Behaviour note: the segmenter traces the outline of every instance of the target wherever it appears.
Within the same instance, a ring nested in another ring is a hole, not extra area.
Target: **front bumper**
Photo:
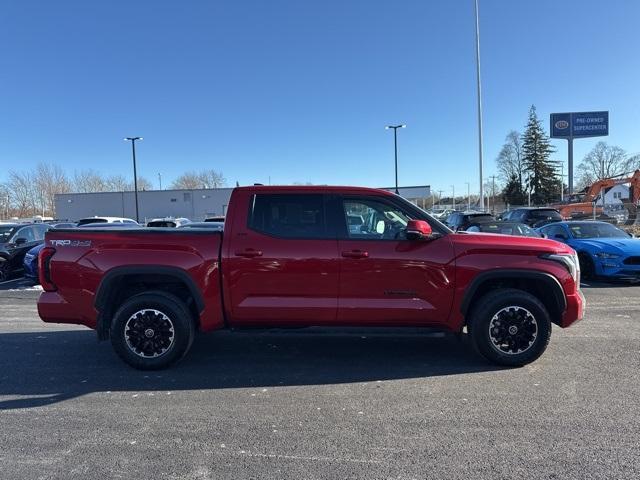
[[[586,305],[586,301],[581,291],[577,289],[576,293],[566,295],[567,306],[565,311],[562,316],[561,327],[565,328],[583,319]]]

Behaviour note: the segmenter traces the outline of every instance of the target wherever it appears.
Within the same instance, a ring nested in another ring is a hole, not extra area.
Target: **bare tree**
[[[105,190],[115,192],[122,192],[132,190],[131,183],[122,175],[118,174],[116,175],[111,175],[105,179]]]
[[[520,133],[516,131],[510,131],[506,137],[503,145],[496,159],[497,167],[502,181],[507,182],[514,178],[517,178],[522,188],[523,182],[524,165],[522,153],[522,138]]]
[[[13,210],[11,206],[10,195],[10,189],[8,183],[0,183],[0,218],[9,219],[13,214]]]
[[[199,172],[198,176],[201,181],[203,186],[202,188],[219,188],[225,186],[226,180],[222,174],[212,169],[207,169]]]
[[[91,169],[86,170],[76,171],[75,170],[73,180],[73,188],[75,192],[82,193],[92,193],[105,191],[106,187],[106,183],[105,180],[101,174]]]
[[[30,172],[23,172],[9,171],[9,179],[7,183],[10,193],[10,198],[15,211],[15,215],[19,217],[24,217],[36,214],[36,191],[34,177]]]
[[[42,211],[47,215],[53,216],[55,212],[55,194],[66,193],[71,192],[71,183],[62,168],[57,165],[40,163],[37,167],[34,176],[38,199],[41,203]]]
[[[172,184],[172,189],[196,189],[201,188],[201,181],[198,176],[197,172],[189,171],[191,172],[186,172],[174,180]]]
[[[172,188],[177,189],[195,189],[220,188],[226,184],[226,180],[221,173],[211,169],[198,172],[194,171],[190,171],[186,172],[177,178],[172,184]]]
[[[153,190],[153,185],[147,178],[143,177],[138,177],[137,182],[138,186],[138,190],[141,191]],[[131,190],[133,190],[133,185],[131,185]]]
[[[640,155],[629,156],[624,149],[617,146],[609,145],[606,142],[600,141],[594,147],[583,159],[578,166],[579,175],[578,186],[583,188],[590,185],[596,181],[602,179],[616,176],[631,172],[640,167]]]

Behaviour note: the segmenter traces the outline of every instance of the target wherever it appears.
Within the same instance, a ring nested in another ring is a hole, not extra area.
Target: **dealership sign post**
[[[604,136],[608,136],[609,130],[609,111],[600,111],[598,112],[552,113],[550,117],[550,126],[551,138],[565,138],[568,142],[568,185],[569,193],[573,193],[573,138],[580,138]]]

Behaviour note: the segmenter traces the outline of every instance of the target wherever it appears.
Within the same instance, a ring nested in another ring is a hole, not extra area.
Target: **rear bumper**
[[[40,317],[44,322],[53,323],[80,324],[95,329],[95,320],[90,319],[83,316],[57,292],[43,292],[40,296],[37,305],[38,313]]]
[[[565,312],[563,313],[560,326],[565,328],[583,319],[586,305],[586,301],[581,291],[577,290],[575,294],[567,294],[566,297],[567,306]]]

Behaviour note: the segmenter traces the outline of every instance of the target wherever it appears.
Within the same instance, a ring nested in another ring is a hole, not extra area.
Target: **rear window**
[[[165,227],[174,228],[176,227],[176,223],[171,221],[150,221],[152,222],[148,222],[147,226],[150,227]]]
[[[327,232],[323,196],[319,194],[258,194],[254,196],[249,217],[249,228],[261,232],[278,237],[287,238],[327,238]]]
[[[77,225],[80,226],[88,224],[97,223],[107,223],[107,220],[103,218],[88,218],[84,219],[81,219],[78,223]]]
[[[471,214],[467,215],[467,219],[470,221],[476,221],[480,222],[485,221],[490,221],[494,220],[494,219],[491,214],[477,213],[479,214]]]
[[[562,220],[561,214],[555,210],[551,209],[546,210],[545,208],[540,210],[533,210],[529,213],[531,218],[541,219],[556,220]]]

